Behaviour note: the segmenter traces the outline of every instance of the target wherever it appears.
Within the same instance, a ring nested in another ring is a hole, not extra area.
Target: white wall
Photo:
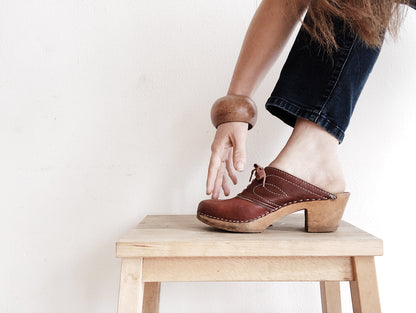
[[[225,93],[245,31],[259,1],[188,0],[164,1],[69,0],[63,1],[4,0],[0,2],[0,313],[106,313],[116,311],[120,260],[115,258],[115,241],[147,214],[194,214],[199,201],[204,198],[205,177],[214,130],[209,121],[210,104]],[[376,259],[383,312],[407,312],[413,305],[412,282],[416,277],[413,262],[415,204],[412,197],[414,193],[416,116],[414,96],[416,75],[415,38],[416,14],[410,11],[399,41],[395,45],[391,40],[387,43],[360,99],[341,151],[352,197],[344,218],[385,240],[385,255]],[[250,312],[320,312],[318,284],[307,283],[167,283],[162,285],[161,312],[235,313]],[[290,129],[266,112],[263,105],[273,88],[288,49],[254,95],[260,109],[259,123],[250,133],[248,144],[249,163],[269,163],[287,138]],[[240,184],[233,189],[235,194],[247,185],[247,171],[240,175]],[[351,312],[348,289],[343,288],[345,312]]]

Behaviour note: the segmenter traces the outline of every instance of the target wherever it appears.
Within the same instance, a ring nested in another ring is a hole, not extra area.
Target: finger
[[[221,164],[221,159],[217,153],[213,152],[211,156],[208,170],[208,174],[206,186],[206,194],[208,195],[212,193],[214,187],[215,181],[218,175],[218,172],[220,168]]]
[[[234,168],[239,171],[243,171],[245,166],[246,160],[246,151],[245,147],[246,137],[246,133],[242,132],[244,133],[239,133],[237,134],[233,143],[233,158]]]
[[[226,175],[223,175],[222,186],[222,190],[223,188],[224,194],[225,196],[229,196],[230,194],[230,189]]]
[[[218,173],[216,177],[212,194],[212,198],[214,199],[218,199],[221,191],[222,181],[223,181],[224,169],[225,166],[224,166],[222,162],[221,165],[218,171]]]
[[[235,185],[236,185],[238,181],[236,173],[233,165],[232,154],[233,154],[232,150],[230,150],[228,156],[226,160],[226,168],[229,176],[234,184]]]

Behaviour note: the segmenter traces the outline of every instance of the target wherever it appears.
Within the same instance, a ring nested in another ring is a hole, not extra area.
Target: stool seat
[[[198,221],[195,215],[148,215],[116,243],[116,256],[122,259],[118,313],[142,312],[151,313],[158,313],[160,288],[160,283],[170,281],[319,281],[321,285],[321,296],[323,312],[341,313],[339,284],[340,281],[350,281],[352,300],[354,313],[380,313],[380,308],[374,261],[374,256],[380,256],[383,252],[382,240],[344,221],[341,222],[337,231],[330,233],[308,233],[304,231],[304,216],[300,214],[292,214],[270,225],[263,233],[233,233],[215,229]]]

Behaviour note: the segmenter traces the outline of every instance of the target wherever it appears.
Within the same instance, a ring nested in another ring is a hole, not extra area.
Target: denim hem
[[[343,129],[341,128],[329,118],[322,112],[315,112],[306,108],[306,106],[301,106],[281,97],[275,96],[271,96],[267,101],[265,106],[268,111],[273,115],[277,117],[290,126],[294,127],[297,117],[306,119],[315,123],[337,138],[340,144],[342,143],[345,134]]]

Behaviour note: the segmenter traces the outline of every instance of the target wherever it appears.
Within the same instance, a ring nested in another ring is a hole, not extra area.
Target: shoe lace
[[[260,180],[263,179],[263,187],[265,187],[266,177],[266,173],[263,167],[259,166],[258,164],[254,164],[254,168],[251,172],[251,173],[250,177],[249,182],[251,182],[253,175],[254,172],[255,174],[256,180]]]

